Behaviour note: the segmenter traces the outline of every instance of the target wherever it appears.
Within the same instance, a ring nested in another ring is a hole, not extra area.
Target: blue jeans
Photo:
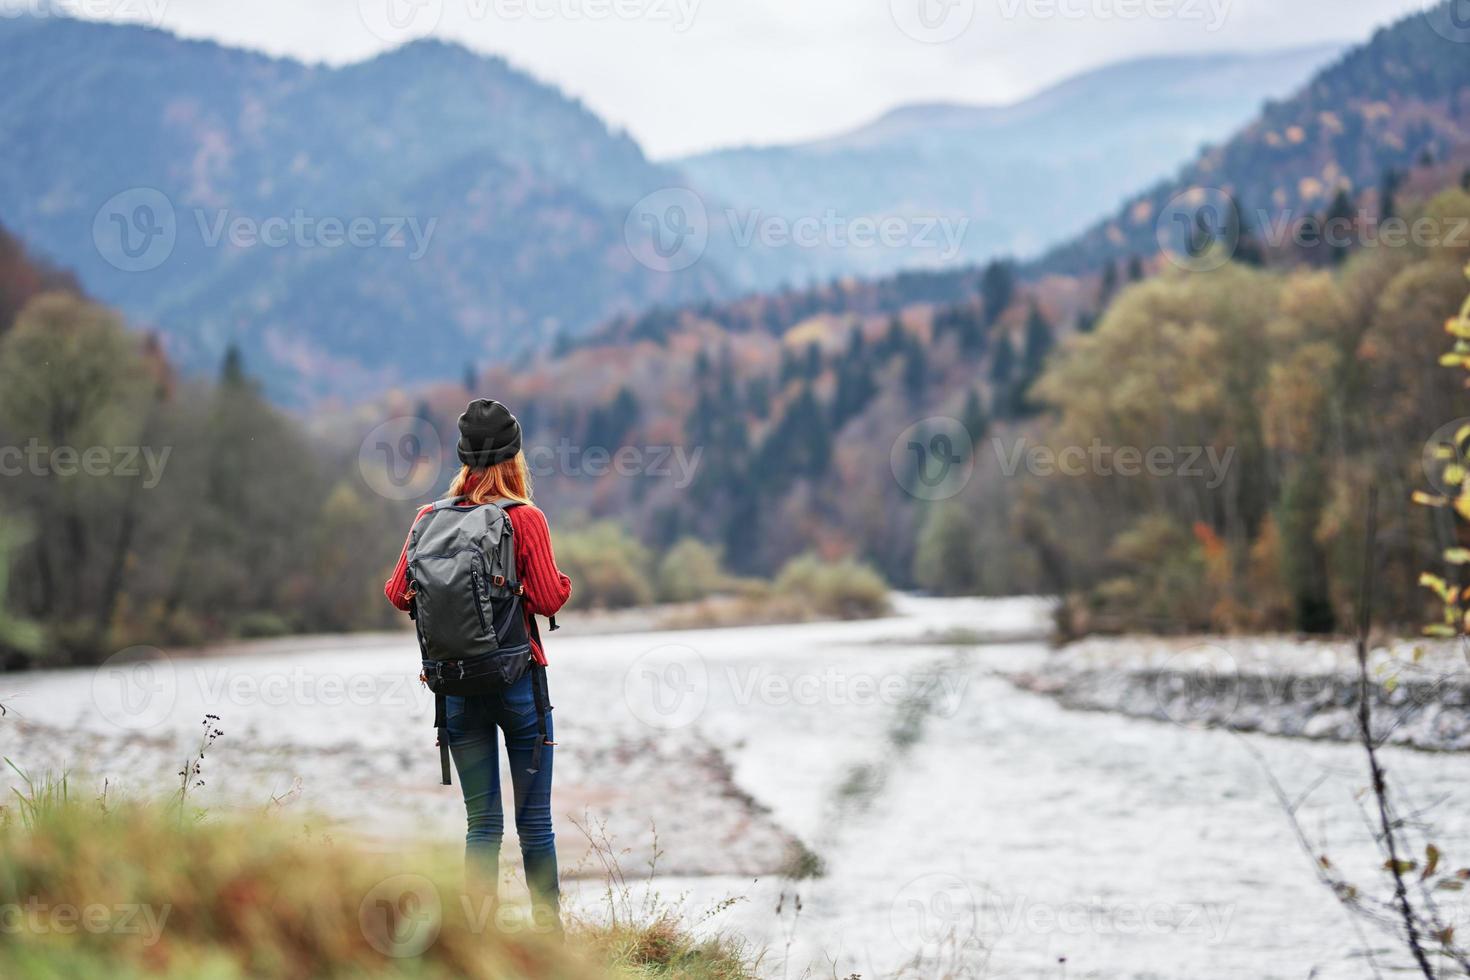
[[[497,729],[504,731],[512,776],[516,828],[536,919],[559,932],[559,882],[551,808],[554,747],[543,744],[539,772],[529,773],[533,749],[540,737],[531,672],[502,694],[446,698],[446,717],[451,752],[465,800],[468,822],[466,842],[466,876],[485,882],[492,897],[498,882],[499,857],[504,831]],[[547,741],[552,741],[552,719],[547,715]]]

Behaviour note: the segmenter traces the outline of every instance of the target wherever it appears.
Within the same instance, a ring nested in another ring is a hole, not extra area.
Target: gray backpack
[[[438,730],[443,784],[450,784],[450,772],[445,697],[500,694],[532,672],[541,733],[533,751],[531,771],[539,769],[542,744],[546,742],[546,691],[544,671],[531,657],[530,630],[521,600],[524,590],[516,575],[514,530],[507,512],[520,503],[501,499],[481,505],[466,503],[460,497],[437,501],[412,529],[407,548],[407,570],[413,618],[420,648],[423,678],[436,697],[435,725]]]

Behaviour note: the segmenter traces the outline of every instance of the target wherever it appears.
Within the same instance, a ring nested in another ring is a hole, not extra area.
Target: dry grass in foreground
[[[695,940],[667,910],[652,909],[641,918],[613,917],[611,924],[577,921],[564,944],[551,940],[518,909],[464,896],[458,867],[423,855],[376,855],[287,824],[281,813],[246,822],[208,819],[189,806],[186,793],[171,803],[76,799],[63,779],[27,781],[29,789],[0,810],[0,975],[11,980],[129,980],[158,977],[200,980],[396,977],[411,978],[675,978],[743,980],[754,975],[738,944],[721,938]]]

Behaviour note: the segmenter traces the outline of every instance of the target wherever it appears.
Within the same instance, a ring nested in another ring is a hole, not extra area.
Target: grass
[[[80,799],[64,777],[32,778],[14,765],[26,787],[0,809],[0,975],[10,980],[130,980],[155,977],[206,980],[398,977],[418,980],[514,978],[673,978],[744,980],[755,975],[739,944],[725,938],[695,938],[675,914],[655,902],[605,921],[572,921],[566,944],[550,940],[523,917],[490,914],[491,905],[462,894],[459,862],[426,854],[372,854],[287,823],[278,811],[249,820],[217,819],[196,812],[181,820],[184,801]]]

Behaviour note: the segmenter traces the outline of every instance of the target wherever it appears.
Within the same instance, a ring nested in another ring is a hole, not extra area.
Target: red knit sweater
[[[534,657],[542,666],[547,662],[532,615],[552,616],[567,602],[572,590],[570,579],[557,568],[551,544],[549,528],[545,515],[534,505],[521,505],[508,510],[514,534],[517,573],[524,588],[522,600]],[[393,574],[385,584],[385,595],[394,606],[406,612],[409,608],[407,573],[407,538]],[[430,510],[432,505],[425,505],[415,516],[414,525]]]

